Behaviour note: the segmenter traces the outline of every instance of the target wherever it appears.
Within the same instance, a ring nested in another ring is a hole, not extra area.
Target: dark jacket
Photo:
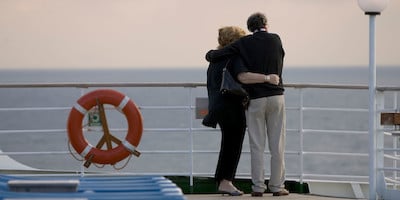
[[[280,83],[276,85],[266,83],[250,84],[246,85],[246,89],[249,93],[251,99],[276,95],[282,95],[284,92],[282,78],[283,60],[285,55],[280,38],[277,34],[270,33],[263,31],[261,31],[241,38],[237,41],[219,50],[211,50],[206,55],[206,60],[213,62],[217,61],[221,59],[223,60],[232,55],[240,55],[248,71],[266,74],[278,74],[280,77]]]
[[[227,69],[231,71],[232,66],[239,65],[240,61],[238,56],[230,56],[229,57],[225,57],[214,62],[210,62],[207,72],[207,82],[208,102],[209,100],[208,109],[208,113],[203,120],[203,125],[210,127],[216,128],[218,121],[218,113],[224,111],[224,109],[243,109],[243,98],[233,95],[222,95],[220,91],[221,84],[222,80],[222,73],[223,69],[226,65],[228,63],[228,67]]]

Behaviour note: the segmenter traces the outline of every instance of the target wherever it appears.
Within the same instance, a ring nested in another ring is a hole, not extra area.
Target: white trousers
[[[254,99],[250,101],[249,107],[246,113],[251,156],[251,174],[253,186],[252,187],[253,192],[264,192],[266,189],[264,174],[265,174],[265,166],[264,166],[266,157],[264,153],[266,146],[266,141],[268,138],[268,144],[271,157],[270,164],[271,174],[268,186],[271,192],[279,192],[284,188],[285,176],[285,163],[284,159],[286,127],[286,120],[284,94],[275,96]]]

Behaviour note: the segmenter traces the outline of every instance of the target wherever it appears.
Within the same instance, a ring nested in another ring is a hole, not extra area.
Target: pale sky
[[[285,67],[310,66],[322,67],[327,66],[368,66],[368,17],[361,11],[356,0],[0,0],[0,69],[41,69],[45,68],[58,69],[100,68],[152,68],[203,67],[208,65],[204,58],[205,52],[217,46],[217,29],[224,26],[235,25],[246,29],[246,20],[249,15],[257,11],[265,13],[269,21],[269,31],[280,34],[286,52]],[[390,0],[388,6],[376,20],[377,66],[400,66],[400,0]]]

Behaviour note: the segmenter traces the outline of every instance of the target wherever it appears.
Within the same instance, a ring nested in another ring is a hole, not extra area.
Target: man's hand
[[[270,74],[265,76],[265,81],[271,84],[278,85],[280,80],[279,76],[276,74]]]

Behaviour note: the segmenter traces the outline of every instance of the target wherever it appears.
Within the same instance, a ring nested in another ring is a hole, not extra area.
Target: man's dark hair
[[[267,24],[267,19],[265,15],[259,12],[255,13],[250,16],[249,17],[247,21],[247,27],[250,32],[253,32],[262,28],[265,28]]]

